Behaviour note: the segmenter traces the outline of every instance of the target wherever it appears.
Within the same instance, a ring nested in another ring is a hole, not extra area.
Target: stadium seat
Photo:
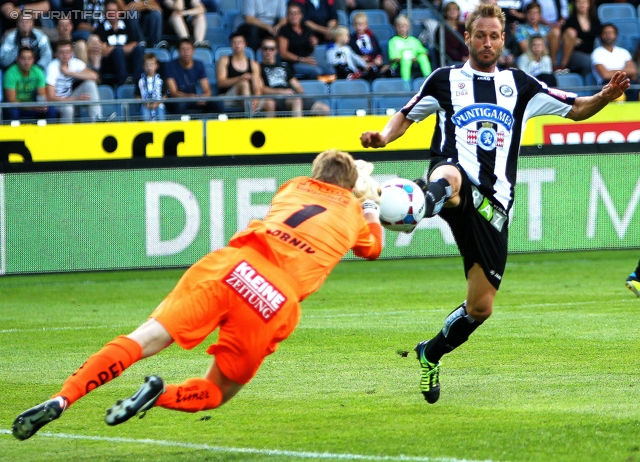
[[[208,63],[206,64],[205,65],[205,71],[210,85],[216,85],[217,81],[217,76],[215,67],[212,63]]]
[[[201,61],[206,64],[213,64],[213,53],[210,49],[206,48],[195,48],[193,56],[193,58]]]
[[[221,46],[214,49],[214,63],[217,63],[222,56],[228,55],[232,55],[232,48],[229,46]],[[246,56],[250,59],[255,60],[255,53],[251,48],[247,47],[245,51]]]
[[[166,62],[171,61],[172,57],[170,52],[166,49],[152,48],[146,48],[144,53],[151,53],[155,54],[160,62]]]
[[[579,89],[577,87],[584,87],[584,81],[582,75],[575,73],[567,73],[565,74],[556,74],[557,87],[561,89],[575,92]]]
[[[408,102],[410,98],[410,94],[398,95],[388,95],[388,93],[409,92],[411,91],[409,83],[399,78],[378,78],[372,82],[371,92],[375,94],[373,101],[373,114],[386,114],[388,109],[398,110]]]
[[[613,19],[609,22],[614,24],[618,29],[618,38],[616,45],[626,49],[634,56],[639,40],[640,42],[640,26],[636,18],[620,18],[618,19]]]
[[[222,12],[233,11],[240,11],[241,9],[241,0],[220,0],[219,5],[219,7]]]
[[[335,115],[355,115],[358,110],[364,109],[367,114],[371,114],[369,100],[365,95],[370,93],[370,87],[368,82],[364,80],[341,80],[334,81],[330,85],[331,103],[333,111]]]
[[[437,19],[434,15],[429,8],[412,8],[411,13],[411,18],[412,23],[421,23],[427,19]],[[407,9],[403,9],[400,14],[404,15],[409,17],[408,11]]]
[[[98,89],[99,95],[101,101],[115,101],[116,97],[115,91],[112,86],[106,85],[98,85]],[[104,119],[109,118],[110,114],[117,113],[117,106],[114,102],[110,104],[102,104],[102,111]]]
[[[394,27],[389,24],[375,24],[368,27],[378,40],[380,43],[384,42],[388,42],[392,37],[396,35],[396,31],[395,31]]]
[[[235,26],[236,18],[242,18],[242,16],[238,10],[230,10],[232,11],[227,11],[223,13],[223,22],[222,27],[226,30],[228,34],[235,30]]]
[[[210,28],[208,27],[205,34],[205,39],[209,41],[212,50],[219,46],[229,46],[229,32],[225,28],[221,27],[214,27]]]
[[[418,77],[414,79],[412,83],[412,91],[416,91],[415,92],[419,91],[422,85],[425,80],[425,77]]]
[[[310,96],[314,96],[313,100],[322,102],[331,107],[331,102],[328,96],[328,86],[324,83],[317,80],[300,80],[299,82],[304,90],[304,94]]]
[[[349,16],[349,25],[353,25],[353,18],[355,14],[362,12],[367,15],[368,21],[369,26],[374,25],[390,25],[389,18],[387,14],[384,10],[380,9],[356,9],[351,12]]]
[[[312,55],[316,60],[318,66],[324,69],[330,67],[327,63],[326,56],[326,44],[319,44],[321,45],[316,45],[316,46]]]
[[[205,14],[207,29],[212,28],[219,27],[223,27],[223,18],[221,14],[219,13],[212,12],[208,12]]]
[[[625,19],[627,18],[632,19],[637,17],[635,8],[630,3],[605,3],[598,6],[597,12],[598,18],[602,23],[606,23],[616,19]]]
[[[349,27],[350,26],[349,22],[349,18],[347,14],[342,10],[338,9],[337,11],[338,21],[338,25],[341,25]]]
[[[128,84],[122,85],[116,90],[116,96],[118,100],[127,99],[131,99],[135,98],[134,94],[134,90],[135,86],[132,84]],[[137,117],[140,116],[140,104],[128,104],[128,112],[129,116]],[[122,118],[125,116],[124,111],[121,103],[117,105],[118,112],[118,116]]]

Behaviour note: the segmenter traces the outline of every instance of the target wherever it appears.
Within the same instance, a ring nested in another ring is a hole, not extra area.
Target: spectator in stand
[[[220,57],[216,65],[217,86],[222,96],[258,96],[263,94],[263,83],[259,64],[246,56],[246,38],[238,31],[232,34],[230,39],[232,54]],[[275,101],[271,99],[252,99],[250,108],[251,112],[264,112],[271,118],[275,112]],[[241,108],[245,107],[244,99],[238,99],[225,104],[230,107]]]
[[[244,36],[248,46],[257,52],[263,39],[268,36],[277,36],[280,29],[287,20],[286,14],[287,10],[286,0],[243,0],[243,5],[242,12],[245,22],[237,30]]]
[[[102,41],[99,36],[95,34],[91,34],[87,40],[87,67],[97,73],[99,77],[97,83],[108,85],[115,87],[123,84],[129,76],[124,59],[113,59],[114,55],[105,56],[106,45]]]
[[[162,39],[163,19],[163,11],[160,5],[154,0],[116,0],[121,11],[135,11],[139,13],[138,19],[132,21],[138,29],[138,34],[140,38],[141,42],[143,42],[149,47],[168,48],[168,43]]]
[[[409,35],[411,24],[407,17],[403,15],[399,15],[395,21],[395,25],[397,34],[389,40],[389,59],[391,63],[391,71],[393,76],[399,76],[404,80],[410,82],[414,76],[420,76],[426,77],[430,74],[432,70],[427,51],[422,43],[415,37]]]
[[[47,99],[54,102],[71,101],[96,101],[100,99],[96,82],[99,78],[96,72],[88,68],[84,62],[73,57],[73,48],[70,41],[57,41],[55,59],[48,65],[46,73],[46,87]],[[74,115],[74,105],[56,107],[62,122],[72,123]],[[89,105],[88,111],[90,119],[94,121],[102,119],[102,109],[100,105]]]
[[[197,113],[221,113],[222,109],[219,103],[204,101],[203,97],[207,98],[212,96],[210,85],[206,73],[204,65],[201,61],[193,59],[194,45],[191,39],[183,38],[178,41],[178,58],[165,64],[165,77],[169,98],[193,98],[195,102],[179,102],[167,104],[167,109],[174,114]]]
[[[368,26],[368,18],[366,13],[359,12],[354,15],[353,21],[353,25],[355,32],[351,37],[349,45],[355,52],[363,58],[368,65],[368,69],[364,73],[362,77],[370,81],[383,77],[387,77],[389,72],[389,65],[384,64],[382,52],[381,48],[377,39]]]
[[[553,71],[553,66],[545,45],[544,39],[540,36],[533,35],[529,39],[529,46],[527,52],[519,56],[517,62],[518,68],[550,86],[554,88],[557,84]]]
[[[35,19],[41,13],[49,12],[51,8],[49,0],[0,0],[0,28],[3,32],[7,32],[16,27],[18,18],[22,16],[22,11],[25,10],[32,14],[32,19]],[[36,24],[40,27],[40,21],[36,19]]]
[[[554,63],[559,47],[560,29],[551,27],[541,22],[540,5],[534,1],[525,6],[526,23],[517,25],[515,34],[521,53],[525,53],[527,49],[529,37],[533,35],[539,35],[545,38],[550,57]]]
[[[105,0],[74,0],[72,8],[75,14],[71,16],[74,25],[73,40],[82,40],[86,42],[88,38],[96,29],[104,18]]]
[[[5,69],[16,62],[20,48],[27,47],[33,49],[34,58],[37,65],[44,69],[52,61],[52,49],[47,35],[38,29],[34,29],[34,22],[31,17],[22,13],[17,20],[17,28],[6,33],[0,47],[0,67]]]
[[[119,9],[117,0],[107,0],[105,7],[105,20],[96,28],[96,33],[104,44],[103,59],[104,71],[110,71],[118,76],[117,84],[122,85],[129,80],[133,81],[132,76],[142,75],[142,58],[144,54],[144,48],[139,45],[138,28],[133,26],[130,22],[118,18],[126,16]],[[128,70],[125,74],[119,71],[122,69]],[[126,80],[122,80],[123,75]]]
[[[11,65],[5,73],[3,82],[4,96],[4,102],[9,103],[37,102],[41,105],[25,108],[20,108],[14,107],[5,109],[5,117],[10,120],[29,119],[55,119],[55,113],[54,109],[41,104],[46,101],[45,88],[45,75],[43,69],[34,65],[35,58],[33,49],[28,47],[23,47],[19,50],[16,64]]]
[[[276,111],[290,111],[293,117],[302,117],[303,111],[308,111],[313,115],[330,115],[330,110],[329,106],[321,102],[302,97],[304,90],[302,86],[295,76],[289,64],[285,62],[278,62],[277,57],[277,48],[275,38],[271,37],[263,40],[261,48],[263,59],[261,65],[261,73],[264,84],[263,90],[263,94],[268,95],[290,95],[290,98],[282,99],[275,99]]]
[[[568,0],[523,0],[523,7],[526,11],[526,6],[530,3],[534,2],[539,4],[541,11],[541,17],[540,22],[552,28],[556,28],[559,34],[562,27],[570,15],[569,2]]]
[[[303,17],[302,8],[299,3],[291,2],[287,9],[286,23],[280,29],[278,36],[278,49],[281,59],[292,66],[295,74],[301,76],[302,79],[317,79],[317,77],[331,72],[327,72],[318,66],[316,59],[312,55],[317,44],[318,40],[311,29],[303,23]]]
[[[192,36],[195,47],[211,48],[211,44],[205,39],[207,26],[206,21],[206,9],[200,0],[164,0],[163,2],[165,21],[169,23],[178,37],[182,39],[191,37],[187,23],[190,23],[193,34]]]
[[[303,23],[312,30],[314,34],[318,39],[318,43],[326,43],[332,40],[331,31],[337,24],[337,10],[333,0],[294,0],[301,5],[303,14]]]
[[[87,45],[85,40],[73,40],[73,30],[74,28],[72,20],[68,17],[61,17],[56,24],[56,30],[58,34],[58,40],[63,40],[72,42],[74,53],[76,58],[80,59],[86,63],[87,61]]]
[[[345,26],[336,26],[332,31],[332,38],[333,42],[328,45],[326,51],[326,59],[328,64],[334,67],[337,79],[345,79],[352,80],[361,78],[364,72],[368,71],[372,65],[368,63],[349,46],[350,36],[349,29]]]
[[[445,43],[445,52],[449,59],[444,62],[454,61],[458,63],[467,61],[469,56],[468,48],[464,40],[460,41],[446,26],[444,31]],[[460,8],[456,2],[452,1],[445,5],[442,13],[446,23],[464,39],[465,26],[461,19],[461,12]],[[440,25],[435,30],[435,36],[437,41],[440,33]],[[440,58],[437,63],[441,63]]]
[[[403,8],[397,0],[335,0],[336,9],[344,11],[348,17],[353,10],[378,9],[383,9],[387,14],[391,24],[399,12]],[[436,2],[430,2],[435,5]]]
[[[559,67],[561,69],[568,69],[572,72],[578,73],[586,77],[591,71],[591,60],[590,56],[594,49],[596,38],[600,36],[601,26],[593,0],[576,0],[573,11],[563,27],[562,41],[563,43],[563,52],[561,61]]]
[[[608,83],[616,71],[625,71],[632,85],[638,85],[638,71],[636,66],[629,51],[621,47],[615,45],[618,35],[618,28],[613,24],[610,23],[602,25],[600,37],[601,45],[595,49],[591,55],[591,59],[593,67],[593,73],[599,86]],[[639,90],[630,89],[625,92],[626,99],[629,101],[638,101]]]
[[[158,72],[159,66],[159,62],[157,56],[151,52],[144,55],[144,61],[143,65],[144,71],[137,83],[134,90],[134,96],[146,101],[153,100],[142,104],[141,109],[142,120],[148,121],[165,120],[166,116],[165,105],[161,100],[166,98],[167,88],[165,81]]]

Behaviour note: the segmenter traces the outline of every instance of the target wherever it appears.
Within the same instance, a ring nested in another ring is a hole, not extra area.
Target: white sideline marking
[[[55,331],[83,330],[95,329],[114,328],[122,328],[126,327],[131,328],[131,325],[102,325],[100,326],[78,326],[48,327],[25,329],[10,329],[0,330],[0,334],[13,333],[32,332]]]
[[[233,447],[215,446],[204,444],[187,443],[163,440],[123,438],[119,437],[106,437],[45,432],[39,432],[36,436],[63,439],[77,440],[100,441],[115,443],[145,444],[169,447],[176,447],[224,453],[230,453],[253,454],[258,455],[295,457],[309,459],[367,460],[372,461],[390,461],[425,462],[491,462],[490,460],[478,461],[478,460],[441,457],[425,457],[400,455],[396,456],[378,456],[358,454],[319,452],[298,451]],[[0,428],[0,434],[11,434],[10,430]]]

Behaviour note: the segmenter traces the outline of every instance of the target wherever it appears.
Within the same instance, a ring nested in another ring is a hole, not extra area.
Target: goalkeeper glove
[[[372,200],[379,204],[380,202],[380,189],[378,183],[370,176],[375,166],[371,163],[359,159],[355,161],[358,172],[358,177],[354,189],[354,193],[361,203],[367,200]]]

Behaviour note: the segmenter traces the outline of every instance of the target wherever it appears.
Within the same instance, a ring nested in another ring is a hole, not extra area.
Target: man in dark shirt
[[[276,110],[281,111],[290,111],[292,116],[299,117],[303,116],[303,109],[310,112],[314,115],[329,115],[330,109],[327,104],[317,101],[302,98],[301,96],[304,92],[303,87],[294,75],[293,71],[288,63],[284,62],[277,62],[276,42],[274,38],[265,38],[262,43],[261,47],[263,58],[261,65],[261,72],[264,83],[263,94],[268,95],[292,95],[290,98],[276,100]]]
[[[167,104],[167,109],[174,114],[197,113],[219,113],[224,111],[219,103],[204,101],[200,98],[213,96],[206,73],[204,65],[201,61],[193,59],[194,47],[193,41],[188,38],[184,38],[179,41],[177,46],[179,57],[165,64],[165,79],[170,98],[193,98],[195,102],[180,102]]]
[[[144,48],[139,45],[139,40],[137,28],[125,20],[125,12],[120,11],[116,0],[107,0],[105,7],[105,19],[96,29],[96,33],[105,44],[104,49],[103,65],[108,69],[116,69],[120,66],[128,69],[128,76],[132,76],[139,77],[142,73],[142,60],[144,53]],[[125,82],[118,82],[119,86]]]

